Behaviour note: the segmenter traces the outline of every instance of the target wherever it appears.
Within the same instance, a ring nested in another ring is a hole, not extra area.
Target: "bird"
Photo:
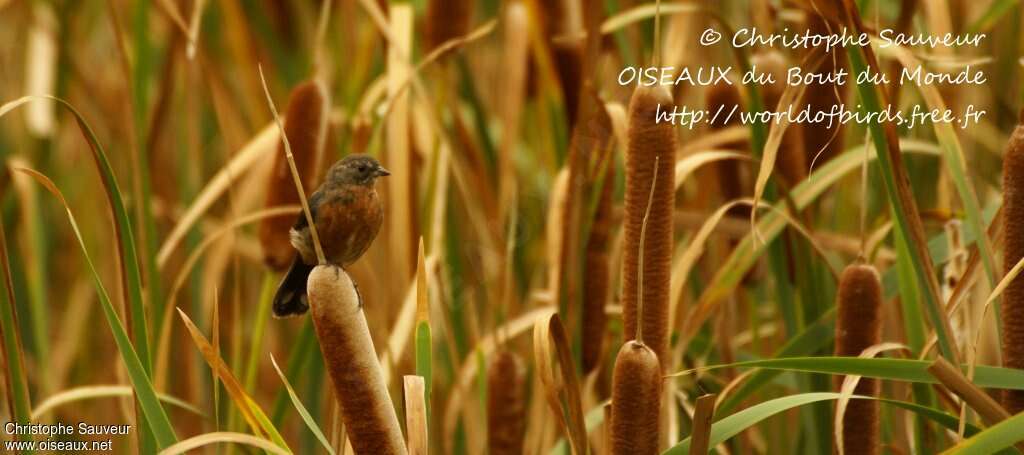
[[[311,195],[308,200],[309,210],[327,263],[344,268],[353,263],[363,255],[377,235],[383,222],[384,212],[381,200],[374,186],[376,178],[391,175],[376,159],[364,154],[351,154],[333,164],[327,173],[324,181]],[[289,232],[290,242],[297,252],[290,267],[276,290],[272,305],[273,315],[277,318],[300,316],[308,311],[307,282],[309,274],[319,262],[305,213],[300,213]]]

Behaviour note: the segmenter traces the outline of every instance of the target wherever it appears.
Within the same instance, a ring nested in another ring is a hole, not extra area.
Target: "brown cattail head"
[[[519,356],[511,352],[503,350],[495,355],[488,369],[487,378],[487,436],[489,453],[493,455],[518,455],[523,454],[527,403],[525,366]]]
[[[340,404],[342,420],[353,448],[358,454],[406,454],[406,449],[398,420],[383,375],[360,303],[360,297],[347,273],[338,267],[328,265],[315,267],[308,278],[308,296],[315,329],[336,396]]]
[[[626,156],[626,186],[624,200],[624,220],[623,281],[622,294],[624,329],[627,339],[632,339],[637,330],[638,278],[640,251],[643,247],[643,319],[642,323],[643,340],[661,359],[665,359],[668,345],[668,323],[670,272],[673,246],[674,169],[676,142],[675,130],[671,122],[657,122],[656,113],[658,109],[672,109],[673,99],[670,91],[665,86],[641,87],[635,90],[629,106],[628,144]],[[645,245],[640,245],[641,230],[649,199],[651,203],[646,235]],[[652,192],[656,160],[660,161],[657,167],[657,185]]]
[[[429,0],[427,6],[424,26],[425,28],[427,45],[430,50],[449,40],[469,34],[472,21],[474,4],[474,0]]]
[[[1011,135],[1003,159],[1003,199],[1004,273],[1009,272],[1024,255],[1024,126],[1018,125]],[[1024,276],[1018,275],[1003,292],[1002,313],[1002,349],[1004,366],[1010,368],[1024,369]],[[1003,400],[1004,406],[1011,415],[1024,411],[1024,391],[1015,391],[1005,390]]]
[[[835,356],[859,356],[863,350],[881,342],[881,314],[882,290],[879,275],[871,265],[854,264],[847,267],[841,274],[837,296],[837,314],[835,344]],[[877,402],[870,400],[850,400],[843,419],[843,436],[844,452],[851,454],[878,454],[879,442],[879,419]],[[879,385],[877,379],[861,378],[855,390],[855,394],[867,396],[878,396]],[[842,384],[842,377],[836,376],[836,389]]]
[[[609,289],[610,264],[609,253],[613,213],[613,198],[615,179],[615,172],[610,165],[605,171],[589,236],[586,247],[584,268],[582,330],[582,365],[584,374],[591,371],[599,364],[603,351],[603,344],[607,321],[605,307],[608,301]]]
[[[776,163],[779,173],[790,188],[806,178],[808,168],[804,146],[803,125],[799,123],[789,123],[783,136]],[[774,83],[761,85],[762,94],[765,104],[764,109],[777,112],[784,111],[791,106],[779,106],[780,101],[787,86],[785,82],[789,65],[783,55],[774,49],[754,55],[750,63],[757,68],[759,74],[769,74],[773,76]]]
[[[284,127],[303,186],[307,196],[315,190],[319,182],[329,135],[329,95],[323,82],[314,79],[298,85],[291,93],[287,107]],[[282,271],[290,265],[295,253],[289,239],[289,231],[295,218],[280,216],[263,219],[259,228],[259,237],[266,265],[276,271]],[[300,201],[282,143],[279,147],[267,186],[265,207],[274,207],[284,205],[298,205]]]
[[[609,423],[611,448],[610,453],[614,455],[641,455],[658,453],[660,428],[659,422],[662,381],[661,368],[657,355],[643,343],[628,340],[622,347],[617,355],[612,376],[612,389],[611,418]]]

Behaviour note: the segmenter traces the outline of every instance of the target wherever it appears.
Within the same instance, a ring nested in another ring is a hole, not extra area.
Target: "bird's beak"
[[[376,172],[378,177],[379,176],[388,176],[392,174],[386,169],[380,166],[378,166]]]

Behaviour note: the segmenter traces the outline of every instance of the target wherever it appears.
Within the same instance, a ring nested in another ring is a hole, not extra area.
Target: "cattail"
[[[523,363],[519,356],[511,352],[503,350],[496,354],[490,364],[487,374],[487,440],[489,453],[493,455],[501,455],[505,454],[516,455],[522,454],[524,449],[525,421],[527,405],[527,398],[525,386],[526,377]]]
[[[1003,199],[1004,273],[1009,272],[1024,255],[1024,126],[1018,125],[1010,137],[1004,157],[1003,166]],[[1006,368],[1024,369],[1024,277],[1017,276],[1003,292],[1002,313],[1002,341],[1003,363]],[[1024,391],[1014,390],[1005,390],[1003,399],[1004,406],[1011,415],[1024,411]]]
[[[308,196],[318,186],[328,141],[329,95],[322,81],[314,79],[298,85],[292,92],[288,102],[284,127],[304,189]],[[290,265],[295,253],[289,238],[289,230],[295,220],[291,217],[278,216],[264,219],[259,226],[259,238],[267,266],[276,271],[282,271]],[[269,208],[284,205],[297,205],[301,202],[281,143],[268,181],[265,206]]]
[[[880,342],[881,336],[881,313],[882,291],[879,276],[873,266],[860,264],[854,264],[847,267],[841,275],[837,296],[837,314],[835,344],[835,356],[859,356],[863,350]],[[843,419],[843,443],[844,453],[853,454],[878,454],[879,442],[879,412],[877,402],[872,400],[850,400]],[[856,395],[871,396],[878,396],[879,383],[876,379],[862,378],[855,389]],[[842,377],[836,376],[836,389],[841,387]]]
[[[783,135],[776,163],[779,173],[790,188],[806,178],[808,168],[804,147],[803,124],[796,122],[788,124],[786,131]],[[775,82],[761,86],[763,98],[765,102],[765,109],[772,111],[784,111],[791,106],[778,106],[786,88],[786,73],[789,67],[783,55],[779,51],[771,50],[766,52],[758,53],[750,61],[760,74],[771,74]]]
[[[658,453],[660,429],[659,423],[661,388],[662,383],[661,368],[657,355],[642,342],[628,341],[622,347],[617,355],[612,375],[612,392],[611,417],[609,425],[611,448],[610,453],[614,455],[641,455]]]
[[[807,163],[819,166],[842,151],[844,145],[843,141],[841,123],[834,121],[831,127],[826,123],[803,129]],[[830,112],[833,108],[842,104],[843,86],[831,83],[811,84],[806,87],[803,99],[799,106],[808,107],[811,113],[820,112]],[[832,74],[846,67],[845,51],[842,49],[834,50],[825,56],[815,73]],[[828,35],[840,31],[840,26],[834,23],[829,23],[814,11],[807,14],[807,27],[810,33],[817,35]],[[816,2],[815,6],[820,8],[825,17],[835,17],[841,12],[829,6],[831,2]],[[816,48],[809,51],[819,56],[821,51]],[[813,56],[806,61],[817,61]]]
[[[615,173],[609,162],[601,187],[585,253],[583,293],[582,336],[582,366],[585,373],[591,372],[600,361],[603,351],[603,344],[607,321],[605,309],[608,300],[610,268],[609,250],[611,242],[611,228],[613,213],[613,196],[615,180]]]
[[[474,0],[430,0],[427,5],[424,27],[425,29],[427,46],[430,50],[449,40],[469,34],[472,21]]]
[[[406,449],[396,413],[388,391],[361,306],[360,297],[347,273],[339,267],[321,265],[313,269],[308,280],[308,296],[315,329],[336,396],[340,403],[342,420],[353,448],[357,454],[406,454]]]
[[[634,91],[629,108],[628,145],[626,157],[626,187],[624,200],[623,301],[624,332],[631,337],[637,330],[638,279],[641,230],[649,198],[651,205],[644,249],[642,298],[644,305],[642,327],[644,339],[659,359],[665,359],[668,345],[668,323],[670,272],[673,244],[674,170],[676,142],[674,127],[671,122],[657,122],[656,113],[659,108],[671,110],[673,102],[672,94],[665,86],[647,87],[640,86]],[[661,160],[657,170],[657,186],[652,190],[656,160]]]

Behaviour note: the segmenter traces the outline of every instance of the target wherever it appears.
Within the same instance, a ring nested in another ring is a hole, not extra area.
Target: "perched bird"
[[[383,222],[383,207],[373,184],[378,177],[390,175],[374,158],[361,154],[353,154],[345,157],[330,168],[323,183],[310,197],[308,201],[310,212],[327,262],[345,268],[364,254],[376,236]],[[308,310],[307,294],[307,277],[319,262],[306,217],[301,213],[290,231],[290,240],[297,253],[290,268],[279,285],[273,300],[273,315],[278,318],[302,315]]]

